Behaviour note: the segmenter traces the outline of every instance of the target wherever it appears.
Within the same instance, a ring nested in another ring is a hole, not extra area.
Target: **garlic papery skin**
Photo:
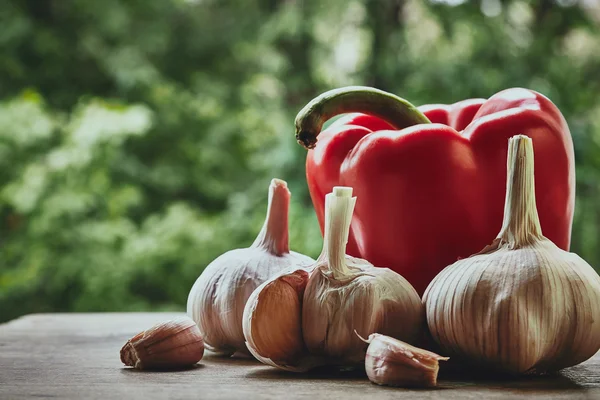
[[[323,252],[317,261],[309,279],[304,294],[302,313],[302,330],[305,345],[311,354],[333,360],[342,365],[360,364],[365,359],[366,344],[356,336],[354,332],[365,337],[373,333],[378,332],[410,342],[416,340],[420,333],[423,322],[424,313],[420,298],[414,288],[403,277],[389,269],[376,267],[364,260],[345,255],[349,229],[356,198],[352,196],[352,187],[335,187],[332,192],[326,196],[325,207],[325,228]]]
[[[406,387],[429,387],[436,386],[439,367],[439,361],[445,361],[449,359],[429,351],[412,346],[406,343],[388,336],[375,333],[370,335],[367,341],[363,339],[368,345],[365,361],[365,369],[370,381],[379,385]]]
[[[121,361],[126,365],[137,369],[172,368],[186,367],[195,364],[202,359],[204,352],[204,344],[198,328],[194,321],[186,316],[179,319],[168,321],[157,325],[132,337],[123,347],[120,352]]]
[[[448,266],[431,282],[424,295],[428,325],[432,336],[446,353],[459,356],[476,365],[504,372],[516,374],[540,373],[554,371],[577,364],[593,356],[600,348],[600,278],[590,265],[577,255],[560,249],[542,235],[535,201],[533,144],[529,137],[518,135],[509,140],[507,186],[504,221],[497,239],[479,253]]]
[[[236,353],[248,353],[242,327],[242,318],[246,302],[256,288],[271,277],[289,268],[306,266],[314,262],[312,258],[289,250],[288,239],[288,214],[290,195],[286,182],[278,179],[273,179],[269,188],[269,199],[266,219],[262,229],[250,248],[232,250],[220,256],[207,266],[193,286],[188,297],[187,313],[197,323],[208,349],[224,355],[230,355]]]

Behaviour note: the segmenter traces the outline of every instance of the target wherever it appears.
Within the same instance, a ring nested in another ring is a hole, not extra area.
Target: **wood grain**
[[[100,314],[49,314],[29,315],[0,326],[0,399],[50,398],[73,399],[230,399],[344,399],[489,399],[523,398],[532,399],[600,399],[600,353],[587,362],[552,376],[497,381],[487,380],[468,380],[463,377],[441,378],[437,389],[411,390],[381,387],[371,384],[362,372],[307,374],[301,375],[280,371],[247,359],[223,359],[208,354],[196,367],[181,371],[159,372],[140,372],[123,366],[119,359],[119,350],[130,336],[155,324],[182,315],[174,313],[104,313]]]

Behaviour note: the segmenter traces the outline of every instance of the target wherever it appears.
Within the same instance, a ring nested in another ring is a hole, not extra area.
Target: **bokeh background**
[[[268,183],[273,176],[288,180],[293,194],[290,237],[293,249],[317,256],[322,242],[304,179],[305,150],[294,142],[293,121],[296,112],[315,95],[334,87],[351,84],[371,85],[393,92],[417,104],[453,102],[472,97],[487,97],[504,88],[520,86],[539,90],[555,102],[567,118],[574,139],[577,164],[577,201],[572,248],[597,268],[600,262],[600,5],[597,0],[526,1],[304,0],[8,0],[0,1],[0,322],[30,312],[129,310],[182,310],[192,283],[211,260],[228,249],[250,245],[264,219]]]

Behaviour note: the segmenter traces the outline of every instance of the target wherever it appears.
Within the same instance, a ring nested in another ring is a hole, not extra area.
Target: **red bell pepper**
[[[536,199],[543,234],[564,250],[569,249],[575,194],[574,150],[567,123],[558,109],[548,98],[531,90],[515,88],[502,91],[488,99],[465,100],[451,105],[428,105],[416,108],[406,101],[389,93],[366,87],[348,87],[327,92],[310,102],[298,115],[296,122],[296,136],[299,143],[309,149],[306,162],[306,173],[311,197],[322,229],[324,224],[324,198],[336,185],[353,186],[357,199],[347,250],[348,254],[366,259],[377,266],[388,267],[403,275],[422,294],[428,284],[438,272],[458,259],[477,252],[494,239],[502,224],[506,179],[507,145],[510,137],[520,133],[531,137],[534,142]],[[352,113],[339,119],[321,133],[322,124],[334,115]]]

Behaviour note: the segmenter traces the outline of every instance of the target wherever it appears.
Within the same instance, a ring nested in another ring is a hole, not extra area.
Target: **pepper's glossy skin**
[[[501,228],[506,188],[507,139],[517,134],[525,134],[534,140],[536,200],[543,234],[563,250],[569,248],[575,197],[575,177],[573,144],[567,124],[557,107],[543,95],[527,89],[514,88],[502,91],[488,99],[470,99],[450,105],[427,105],[418,108],[433,122],[395,130],[382,119],[363,114],[348,114],[336,121],[319,135],[316,147],[308,152],[306,170],[310,193],[322,230],[324,222],[324,198],[336,186],[349,186],[354,188],[357,201],[347,249],[348,254],[366,259],[377,266],[390,268],[401,274],[422,294],[428,284],[443,268],[457,260],[477,252],[492,242]]]

